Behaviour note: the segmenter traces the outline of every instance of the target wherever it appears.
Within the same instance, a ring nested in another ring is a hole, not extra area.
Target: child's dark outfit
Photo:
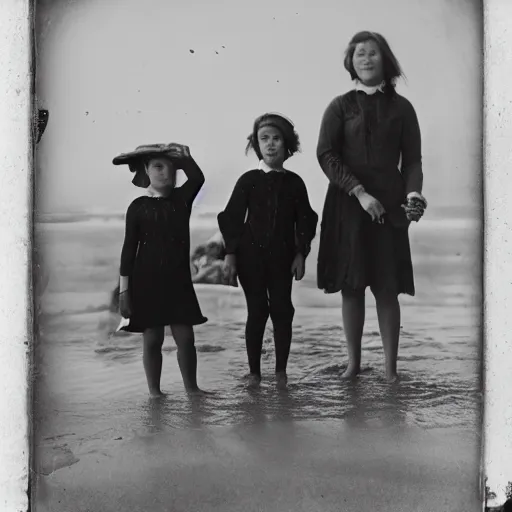
[[[318,287],[328,293],[361,294],[368,285],[375,291],[385,291],[414,295],[415,291],[408,233],[409,222],[402,207],[407,195],[421,191],[423,181],[420,131],[415,111],[409,101],[393,91],[370,94],[354,90],[334,99],[325,111],[320,132],[317,154],[321,167],[330,181],[323,210],[317,273]],[[356,198],[347,194],[359,184],[382,204],[386,212],[383,224],[373,223]],[[401,159],[401,171],[398,166]]]
[[[251,374],[261,375],[260,361],[264,331],[269,314],[273,322],[276,357],[276,372],[285,372],[290,349],[294,311],[291,296],[293,278],[291,268],[295,256],[300,253],[306,258],[310,251],[310,245],[316,233],[318,216],[311,208],[306,188],[302,178],[290,171],[269,170],[262,161],[259,169],[248,171],[240,177],[225,210],[218,215],[219,227],[225,241],[227,254],[235,254],[238,277],[246,297],[248,310],[246,329],[246,346]]]
[[[189,222],[193,202],[204,182],[203,174],[193,159],[188,158],[185,163],[188,181],[180,187],[173,189],[168,197],[155,197],[145,196],[135,199],[128,208],[126,219],[126,234],[121,256],[120,275],[129,277],[129,290],[132,313],[129,326],[123,329],[132,332],[142,332],[147,328],[176,324],[197,325],[207,321],[201,312],[192,282],[190,264],[190,235]]]

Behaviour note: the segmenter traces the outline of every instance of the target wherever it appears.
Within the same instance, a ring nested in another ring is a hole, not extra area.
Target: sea
[[[195,328],[199,386],[212,393],[192,401],[184,392],[176,359],[176,347],[169,331],[163,347],[162,388],[166,395],[156,419],[148,395],[142,363],[142,335],[114,332],[121,317],[110,309],[111,294],[117,283],[120,254],[124,233],[123,213],[84,213],[39,215],[35,227],[35,243],[42,256],[48,283],[43,295],[37,299],[35,349],[33,372],[35,432],[40,439],[58,439],[80,444],[117,435],[150,430],[157,423],[165,428],[200,428],[205,425],[229,425],[277,420],[342,419],[352,424],[370,426],[393,425],[416,426],[426,429],[460,429],[479,432],[481,419],[482,303],[482,243],[480,218],[450,211],[427,216],[409,228],[417,292],[415,297],[401,296],[402,322],[398,366],[401,381],[391,384],[384,379],[384,359],[373,297],[368,293],[362,357],[363,371],[357,380],[348,382],[339,378],[347,363],[347,350],[342,323],[340,294],[325,294],[315,286],[318,235],[306,263],[305,279],[294,283],[293,299],[296,310],[289,367],[289,390],[278,391],[273,380],[274,348],[270,321],[265,334],[262,362],[263,381],[259,391],[247,390],[244,377],[248,372],[244,338],[246,307],[242,289],[208,284],[195,285],[199,301],[208,322]],[[192,247],[207,240],[216,230],[215,212],[194,211],[191,220]]]

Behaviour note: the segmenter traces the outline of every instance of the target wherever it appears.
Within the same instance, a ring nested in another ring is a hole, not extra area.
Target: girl
[[[324,205],[318,263],[318,287],[328,293],[342,292],[342,314],[348,346],[349,363],[343,377],[353,377],[360,372],[361,344],[365,315],[365,289],[368,285],[375,296],[379,323],[386,361],[386,375],[389,380],[397,380],[397,359],[400,325],[400,312],[398,293],[415,294],[408,230],[411,220],[418,221],[422,216],[427,204],[421,193],[423,181],[420,131],[415,111],[410,102],[395,92],[395,80],[402,75],[401,67],[383,36],[372,32],[360,32],[353,37],[346,51],[344,64],[355,84],[355,89],[332,100],[325,112],[321,125],[317,154],[321,168],[330,181]],[[397,169],[401,159],[401,170]]]
[[[191,156],[188,147],[177,144],[156,144],[137,147],[135,151],[116,157],[113,161],[114,165],[128,164],[131,171],[136,173],[132,183],[147,190],[147,194],[134,200],[127,209],[125,237],[121,256],[119,298],[120,311],[123,317],[130,320],[124,330],[143,333],[143,363],[151,396],[161,396],[160,383],[162,364],[161,348],[164,340],[164,327],[169,324],[177,347],[177,359],[186,390],[190,392],[199,392],[196,379],[197,362],[193,326],[207,321],[201,312],[192,283],[189,261],[190,243],[189,221],[193,202],[204,182],[204,175]],[[181,187],[175,188],[177,169],[183,169],[188,179]]]
[[[247,301],[248,313],[245,336],[250,373],[249,386],[257,386],[261,380],[260,361],[264,331],[269,315],[273,321],[276,358],[275,370],[278,386],[285,386],[287,381],[286,369],[290,349],[294,311],[291,298],[293,275],[297,281],[303,278],[305,271],[305,260],[310,251],[310,244],[315,235],[318,217],[311,207],[304,181],[296,174],[283,168],[283,163],[299,150],[299,139],[292,122],[278,114],[270,113],[260,117],[255,121],[252,134],[248,138],[246,153],[253,148],[260,161],[258,168],[244,173],[237,182],[225,210],[218,215],[219,227],[225,241],[226,256],[225,261],[227,276],[232,277],[237,274]]]

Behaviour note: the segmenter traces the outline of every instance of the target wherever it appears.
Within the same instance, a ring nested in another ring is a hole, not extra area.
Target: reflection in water
[[[177,396],[168,395],[158,399],[149,399],[141,405],[142,427],[147,433],[158,433],[170,428],[185,428],[200,429],[203,425],[222,424],[259,425],[260,427],[269,422],[280,421],[288,424],[295,420],[320,418],[345,419],[350,425],[358,427],[387,426],[405,426],[412,423],[408,415],[409,402],[417,399],[406,384],[400,383],[389,384],[383,380],[382,384],[374,389],[364,378],[353,381],[340,381],[339,392],[333,402],[337,402],[337,408],[331,404],[329,415],[322,414],[320,409],[316,415],[312,414],[315,405],[307,389],[302,385],[289,385],[288,389],[279,390],[270,385],[255,389],[240,388],[227,395],[188,395],[184,393]]]

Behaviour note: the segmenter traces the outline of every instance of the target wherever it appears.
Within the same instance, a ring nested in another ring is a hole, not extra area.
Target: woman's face
[[[264,161],[269,167],[278,169],[281,168],[285,159],[285,143],[280,130],[272,126],[264,126],[258,130],[257,136],[259,148]]]
[[[151,185],[156,189],[163,189],[175,186],[176,174],[176,170],[171,160],[167,158],[162,157],[160,158],[153,158],[147,163],[146,172],[150,180]]]
[[[369,41],[358,43],[353,54],[353,65],[357,75],[361,81],[366,85],[371,86],[379,85],[384,80],[383,63],[382,54],[376,42],[370,39]]]

